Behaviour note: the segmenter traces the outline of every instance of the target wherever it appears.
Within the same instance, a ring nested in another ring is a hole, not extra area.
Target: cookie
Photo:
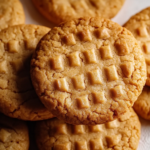
[[[141,94],[138,98],[136,102],[135,102],[133,107],[137,114],[143,118],[147,120],[150,120],[150,87],[146,86],[145,86]]]
[[[28,150],[29,148],[29,139],[28,130],[27,126],[25,122],[14,119],[7,117],[2,114],[0,114],[0,150]]]
[[[18,0],[0,0],[0,31],[5,28],[9,27],[10,26],[21,24],[24,24],[25,22],[25,16],[23,8],[21,2]]]
[[[149,28],[150,24],[150,7],[148,8],[147,8],[138,13],[130,18],[129,21],[123,26],[125,27],[132,32],[135,38],[136,38],[140,45],[145,58],[145,59],[147,66],[147,76],[146,85],[150,86],[150,32]]]
[[[132,106],[141,92],[146,80],[146,67],[144,57],[136,40],[130,32],[116,23],[106,19],[96,18],[89,18],[83,19],[79,19],[73,20],[62,24],[58,27],[53,28],[40,42],[33,56],[31,63],[31,78],[36,91],[43,104],[57,117],[71,124],[101,124],[115,119],[126,112],[127,108]]]
[[[48,20],[56,24],[58,24],[62,22],[67,21],[74,18],[85,17],[94,16],[92,17],[99,16],[107,18],[113,18],[119,11],[123,5],[125,1],[126,0],[109,0],[105,1],[99,0],[64,0],[66,1],[58,0],[51,1],[47,0],[32,0],[34,5]]]
[[[126,113],[118,119],[111,122],[105,124],[89,126],[87,125],[73,125],[67,124],[64,122],[55,118],[49,120],[43,121],[38,122],[36,128],[36,139],[39,150],[61,150],[59,149],[68,150],[118,150],[116,149],[123,150],[136,150],[138,146],[139,141],[141,132],[141,125],[139,120],[138,117],[132,108],[131,110]]]
[[[45,27],[33,25],[16,25],[18,26],[13,26],[3,30],[0,33],[0,111],[6,115],[7,115],[11,117],[20,119],[25,120],[31,120],[31,121],[47,119],[53,117],[53,116],[43,105],[36,94],[32,85],[32,83],[30,77],[30,61],[33,53],[39,41],[50,29]]]

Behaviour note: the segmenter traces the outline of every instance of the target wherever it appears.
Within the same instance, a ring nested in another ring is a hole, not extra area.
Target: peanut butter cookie
[[[27,126],[25,122],[14,119],[7,117],[2,114],[0,114],[0,150],[28,150],[29,148],[29,139],[28,130]]]
[[[83,125],[71,125],[57,119],[56,118],[44,121],[39,122],[37,123],[36,132],[36,139],[39,150],[61,150],[59,149],[66,150],[118,150],[135,150],[137,149],[140,137],[141,129],[141,125],[139,120],[138,117],[132,108],[131,110],[126,113],[118,119],[108,123],[104,124],[91,126]]]
[[[58,24],[62,22],[67,21],[74,18],[85,17],[94,16],[92,17],[98,16],[107,18],[111,18],[115,16],[119,11],[122,7],[125,1],[126,0],[32,0],[35,6],[47,19],[56,24]]]
[[[150,86],[150,27],[149,29],[150,25],[150,7],[148,8],[147,8],[138,13],[130,18],[129,21],[123,26],[125,27],[132,32],[135,37],[139,43],[141,47],[143,53],[145,57],[145,59],[147,66],[147,76],[146,85]]]
[[[22,5],[19,0],[0,0],[0,30],[1,30],[8,27],[13,25],[24,24],[25,22],[25,16],[24,11]]]
[[[139,45],[131,33],[127,30],[116,23],[106,19],[96,18],[89,18],[83,19],[79,19],[73,20],[62,24],[58,27],[53,28],[40,42],[31,61],[31,75],[34,87],[39,97],[46,107],[57,117],[71,124],[101,124],[115,119],[126,112],[128,108],[132,106],[141,92],[146,80],[146,66],[144,58]]]
[[[53,116],[43,105],[37,96],[32,85],[30,77],[30,61],[33,53],[39,41],[50,29],[45,27],[33,25],[20,25],[16,26],[13,26],[3,30],[0,33],[0,111],[9,116],[12,117],[24,120],[40,120],[47,119],[53,117]]]
[[[147,120],[150,120],[150,87],[146,86],[145,86],[141,94],[138,98],[136,102],[134,104],[134,109],[138,115],[139,115],[143,118]]]

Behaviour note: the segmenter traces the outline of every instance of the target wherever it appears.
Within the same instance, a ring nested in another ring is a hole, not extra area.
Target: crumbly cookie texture
[[[123,26],[125,27],[132,32],[135,38],[136,38],[140,45],[145,58],[145,59],[147,66],[147,78],[146,85],[150,86],[150,33],[149,29],[150,23],[150,7],[148,7],[130,18],[129,21]]]
[[[29,148],[29,139],[28,130],[27,126],[25,122],[10,118],[5,116],[1,114],[0,115],[0,150],[28,150]]]
[[[127,108],[132,106],[141,92],[146,80],[146,67],[143,55],[137,42],[133,36],[129,31],[117,24],[107,19],[95,18],[88,18],[84,19],[79,19],[65,23],[52,29],[39,43],[31,62],[31,76],[36,92],[41,100],[50,111],[60,119],[62,119],[68,123],[73,124],[101,124],[116,119],[122,114],[126,112]]]
[[[118,119],[111,122],[105,124],[89,126],[85,125],[73,125],[67,124],[64,122],[56,118],[44,121],[38,122],[36,128],[36,139],[39,150],[61,150],[59,149],[68,150],[121,150],[136,150],[138,146],[139,141],[141,132],[141,125],[137,115],[136,114],[133,110],[134,109],[129,109],[131,110],[127,112],[122,116]]]
[[[6,28],[10,26],[21,24],[24,24],[25,22],[25,16],[24,11],[22,5],[19,0],[0,0],[0,31],[5,28]]]
[[[3,30],[0,33],[0,111],[9,116],[12,117],[25,120],[40,120],[47,119],[53,117],[53,116],[43,105],[36,94],[32,85],[30,77],[30,61],[33,53],[39,41],[50,29],[45,27],[33,25],[20,25],[16,26],[13,26]]]
[[[150,87],[146,86],[145,86],[141,94],[138,98],[136,102],[135,102],[133,107],[137,114],[141,116],[143,118],[147,120],[150,120]]]
[[[100,0],[59,0],[32,0],[37,9],[48,19],[52,22],[56,24],[58,24],[62,22],[67,21],[74,18],[85,17],[94,16],[92,17],[98,16],[107,18],[111,18],[115,16],[119,11],[122,7],[125,1],[126,0],[106,0],[108,1]]]

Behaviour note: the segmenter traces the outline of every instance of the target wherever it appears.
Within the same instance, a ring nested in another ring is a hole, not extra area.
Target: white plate
[[[123,7],[120,11],[117,16],[112,19],[114,21],[122,25],[133,15],[145,8],[150,6],[150,0],[126,0],[126,1]],[[22,3],[25,11],[26,19],[26,24],[33,24],[42,25],[50,27],[53,27],[54,25],[46,20],[34,7],[31,1],[32,0],[21,0]],[[150,150],[150,121],[147,121],[140,118],[140,120],[142,124],[142,128],[141,139],[139,145],[138,150]]]

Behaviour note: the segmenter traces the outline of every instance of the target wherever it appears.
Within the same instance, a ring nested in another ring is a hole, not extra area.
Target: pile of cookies
[[[35,128],[35,138],[39,150],[132,150],[136,150],[140,139],[141,125],[138,117],[134,110],[140,115],[146,119],[150,119],[150,103],[148,99],[150,91],[150,73],[149,69],[150,61],[149,57],[150,51],[149,31],[150,19],[150,7],[134,16],[122,27],[116,23],[108,19],[114,17],[121,8],[125,0],[110,0],[106,1],[96,0],[84,0],[80,1],[64,0],[47,1],[33,0],[33,2],[41,13],[52,22],[58,25],[52,29],[37,25],[24,25],[25,20],[23,8],[19,0],[0,0],[0,31],[0,113],[0,131],[0,150],[29,150],[29,132],[25,121],[37,121]],[[112,10],[111,14],[108,9]]]

